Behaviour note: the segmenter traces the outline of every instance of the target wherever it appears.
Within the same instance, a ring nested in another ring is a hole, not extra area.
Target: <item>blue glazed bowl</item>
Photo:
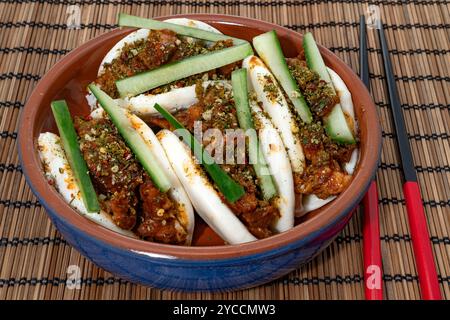
[[[301,218],[293,229],[266,239],[239,245],[225,245],[201,220],[196,229],[193,248],[152,243],[126,237],[104,228],[84,218],[71,208],[45,179],[37,152],[36,141],[41,132],[56,130],[49,103],[56,99],[66,99],[73,115],[85,115],[90,112],[84,97],[85,87],[95,78],[99,63],[110,48],[130,30],[114,30],[88,42],[70,53],[60,61],[46,74],[35,88],[22,113],[19,132],[19,156],[26,179],[56,227],[70,244],[95,264],[124,279],[153,287],[189,291],[219,291],[240,289],[259,285],[278,278],[310,260],[328,245],[347,223],[355,206],[359,203],[376,171],[381,145],[381,131],[376,109],[367,90],[350,68],[324,47],[320,48],[326,63],[339,74],[352,92],[355,111],[360,127],[360,160],[351,185],[333,202]],[[302,36],[295,32],[266,22],[234,16],[197,14],[179,16],[205,21],[228,35],[249,39],[260,33],[276,29],[286,56],[295,56],[300,52]]]

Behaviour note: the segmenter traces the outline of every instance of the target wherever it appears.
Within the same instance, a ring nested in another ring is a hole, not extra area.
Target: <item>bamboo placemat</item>
[[[361,211],[357,211],[350,223],[332,245],[310,263],[283,278],[263,286],[247,290],[220,294],[196,293],[176,293],[138,286],[119,279],[90,263],[64,241],[52,225],[45,212],[26,184],[18,160],[16,144],[19,115],[27,98],[41,76],[69,51],[90,39],[115,27],[117,12],[124,12],[150,17],[182,13],[219,13],[246,16],[273,22],[301,32],[312,31],[319,42],[332,50],[358,72],[358,18],[372,4],[378,6],[384,21],[407,126],[423,196],[443,296],[450,299],[450,76],[450,2],[437,0],[369,1],[322,0],[300,1],[169,1],[130,0],[119,2],[108,0],[74,1],[0,0],[0,299],[177,299],[182,298],[205,299],[217,298],[234,299],[364,299],[362,251]],[[382,160],[377,176],[380,205],[385,297],[389,299],[419,299],[419,290],[404,202],[401,189],[401,174],[390,109],[385,88],[381,54],[375,29],[369,31],[371,89],[374,100],[379,107],[383,130]],[[78,265],[83,273],[81,290],[70,290],[65,286],[69,265]],[[81,14],[81,29],[67,29],[69,14],[78,8]]]

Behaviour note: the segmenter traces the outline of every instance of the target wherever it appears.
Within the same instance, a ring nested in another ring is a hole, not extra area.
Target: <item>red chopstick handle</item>
[[[382,279],[382,262],[380,240],[379,215],[378,198],[377,188],[375,181],[372,181],[366,194],[363,199],[364,210],[363,231],[364,270],[365,296],[366,300],[383,300]]]
[[[417,266],[419,281],[423,300],[441,300],[441,294],[431,246],[426,217],[423,207],[419,186],[417,182],[407,181],[403,186],[407,210],[411,232],[411,237]]]

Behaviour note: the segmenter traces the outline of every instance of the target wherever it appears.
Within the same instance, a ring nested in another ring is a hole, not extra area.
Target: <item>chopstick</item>
[[[417,269],[422,296],[426,300],[440,300],[441,296],[435,264],[427,225],[427,221],[423,207],[421,195],[408,138],[397,90],[385,35],[382,23],[380,22],[378,30],[381,46],[389,96],[394,122],[403,171],[404,179],[403,190],[407,209],[407,213],[410,227],[414,254],[416,259]]]
[[[364,212],[363,219],[363,245],[365,296],[366,300],[383,300],[382,279],[382,261],[380,239],[378,195],[375,179],[370,184],[369,188],[363,199]],[[369,91],[369,71],[366,38],[366,24],[364,14],[360,18],[360,77]]]

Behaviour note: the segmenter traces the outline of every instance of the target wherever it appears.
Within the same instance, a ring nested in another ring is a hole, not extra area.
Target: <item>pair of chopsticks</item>
[[[411,233],[411,237],[421,291],[422,298],[426,300],[441,300],[441,294],[427,225],[427,221],[422,202],[421,195],[408,138],[394,76],[383,26],[380,20],[378,27],[388,91],[394,122],[403,171],[404,180],[403,189]],[[364,225],[363,229],[365,276],[370,265],[381,266],[378,206],[378,202],[375,183],[373,181],[364,200]],[[360,50],[361,77],[368,88],[369,79],[366,40],[366,24],[362,15],[360,22],[361,31],[360,36],[361,52]],[[383,292],[369,288],[366,278],[366,299],[381,299]]]
[[[372,181],[366,194],[363,199],[364,212],[363,219],[363,245],[365,296],[366,300],[383,300],[382,279],[382,261],[380,239],[379,217],[378,196],[376,182]],[[369,90],[369,74],[368,59],[366,39],[366,24],[364,14],[360,18],[360,77],[367,89]]]

